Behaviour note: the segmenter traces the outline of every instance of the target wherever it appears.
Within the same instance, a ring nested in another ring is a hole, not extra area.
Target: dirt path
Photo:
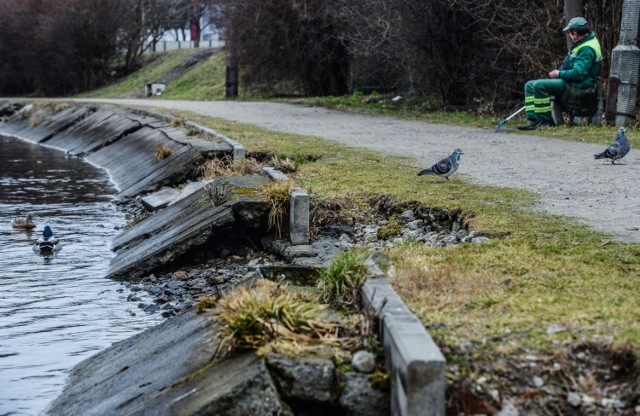
[[[417,168],[429,165],[459,146],[464,150],[459,173],[474,182],[491,185],[526,189],[541,194],[540,207],[551,213],[575,217],[597,230],[610,234],[612,239],[640,243],[640,194],[636,187],[640,182],[640,159],[634,149],[625,157],[625,165],[618,166],[593,160],[593,154],[605,148],[600,146],[504,133],[497,134],[492,130],[474,129],[401,120],[392,118],[350,114],[332,110],[277,103],[227,102],[197,102],[150,100],[92,99],[83,101],[97,101],[134,106],[152,106],[190,112],[256,125],[270,130],[323,137],[354,147],[363,147],[415,158]],[[635,133],[627,132],[634,146]],[[608,131],[613,141],[615,135]]]

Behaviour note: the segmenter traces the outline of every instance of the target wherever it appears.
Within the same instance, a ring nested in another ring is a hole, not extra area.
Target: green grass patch
[[[392,282],[407,303],[430,328],[433,335],[442,342],[474,341],[485,344],[508,333],[517,333],[516,345],[527,347],[553,348],[554,343],[606,338],[639,346],[640,333],[640,244],[610,242],[607,236],[590,230],[570,219],[541,212],[534,205],[539,196],[527,191],[468,183],[461,174],[448,182],[429,177],[417,179],[412,159],[385,155],[365,149],[346,148],[334,142],[313,137],[279,133],[227,121],[188,116],[196,121],[239,141],[250,151],[268,151],[296,156],[314,155],[322,157],[319,161],[300,165],[293,178],[317,200],[344,198],[362,202],[369,195],[390,195],[399,201],[416,201],[424,205],[460,211],[470,229],[491,237],[490,243],[466,244],[440,249],[409,243],[390,248],[387,253],[396,263],[397,275]],[[547,331],[552,327],[566,328],[562,333]]]
[[[215,54],[207,60],[197,65],[169,84],[165,92],[162,96],[162,99],[191,100],[213,100],[224,99],[225,93],[225,55],[221,54]]]

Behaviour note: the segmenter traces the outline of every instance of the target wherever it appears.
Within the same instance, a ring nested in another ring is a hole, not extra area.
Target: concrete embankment
[[[213,321],[193,312],[183,313],[152,329],[119,343],[76,366],[63,393],[48,409],[48,415],[121,415],[156,414],[215,415],[310,414],[363,415],[404,414],[441,415],[444,410],[444,359],[418,320],[411,314],[384,279],[364,288],[365,303],[371,305],[379,319],[388,368],[391,374],[392,394],[374,389],[365,374],[337,369],[329,358],[302,358],[294,360],[281,357],[259,358],[251,351],[212,363],[211,359],[219,343]],[[208,158],[238,155],[233,143],[214,137],[203,140],[189,135],[187,129],[170,125],[170,121],[115,109],[87,107],[44,108],[0,103],[0,133],[63,150],[72,156],[78,156],[106,169],[119,189],[118,200],[129,201],[195,179],[203,162]],[[195,188],[124,232],[114,242],[115,256],[108,272],[110,278],[134,280],[190,255],[191,250],[211,243],[254,244],[265,234],[269,207],[257,195],[257,191],[269,178],[255,175],[244,177],[224,177]],[[261,277],[258,270],[235,284],[249,283]],[[301,245],[299,250],[308,259],[314,245]],[[301,199],[291,209],[308,201],[308,195],[298,195]],[[381,277],[378,269],[371,275]]]

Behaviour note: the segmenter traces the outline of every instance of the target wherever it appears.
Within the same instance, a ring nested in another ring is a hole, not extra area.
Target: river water
[[[68,370],[77,363],[118,341],[122,340],[162,321],[161,316],[147,314],[137,308],[137,303],[127,302],[128,290],[124,285],[104,278],[111,258],[110,242],[125,224],[124,215],[116,211],[111,201],[116,191],[105,172],[79,159],[68,158],[60,151],[0,136],[0,415],[35,415],[43,413],[47,406],[62,390]],[[49,225],[63,247],[54,257],[41,257],[32,250],[32,243],[40,236],[45,225]],[[25,217],[28,212],[32,215],[37,226],[33,233],[12,230],[11,221],[16,216]]]

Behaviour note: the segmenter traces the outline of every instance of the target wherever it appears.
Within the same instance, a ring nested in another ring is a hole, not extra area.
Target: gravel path
[[[506,187],[522,188],[541,194],[540,207],[554,214],[572,216],[620,241],[640,242],[640,194],[634,187],[640,183],[640,160],[634,149],[624,158],[625,165],[614,165],[593,159],[593,154],[604,150],[604,146],[571,142],[506,133],[496,133],[492,130],[466,128],[401,120],[393,118],[352,114],[332,110],[277,103],[229,102],[203,102],[114,99],[82,99],[132,106],[152,106],[190,112],[256,125],[270,130],[323,137],[354,147],[365,147],[393,154],[415,157],[417,169],[430,164],[451,153],[454,148],[461,147],[464,151],[458,173],[477,183]],[[635,133],[627,132],[633,146]],[[608,131],[612,142],[615,134]]]

